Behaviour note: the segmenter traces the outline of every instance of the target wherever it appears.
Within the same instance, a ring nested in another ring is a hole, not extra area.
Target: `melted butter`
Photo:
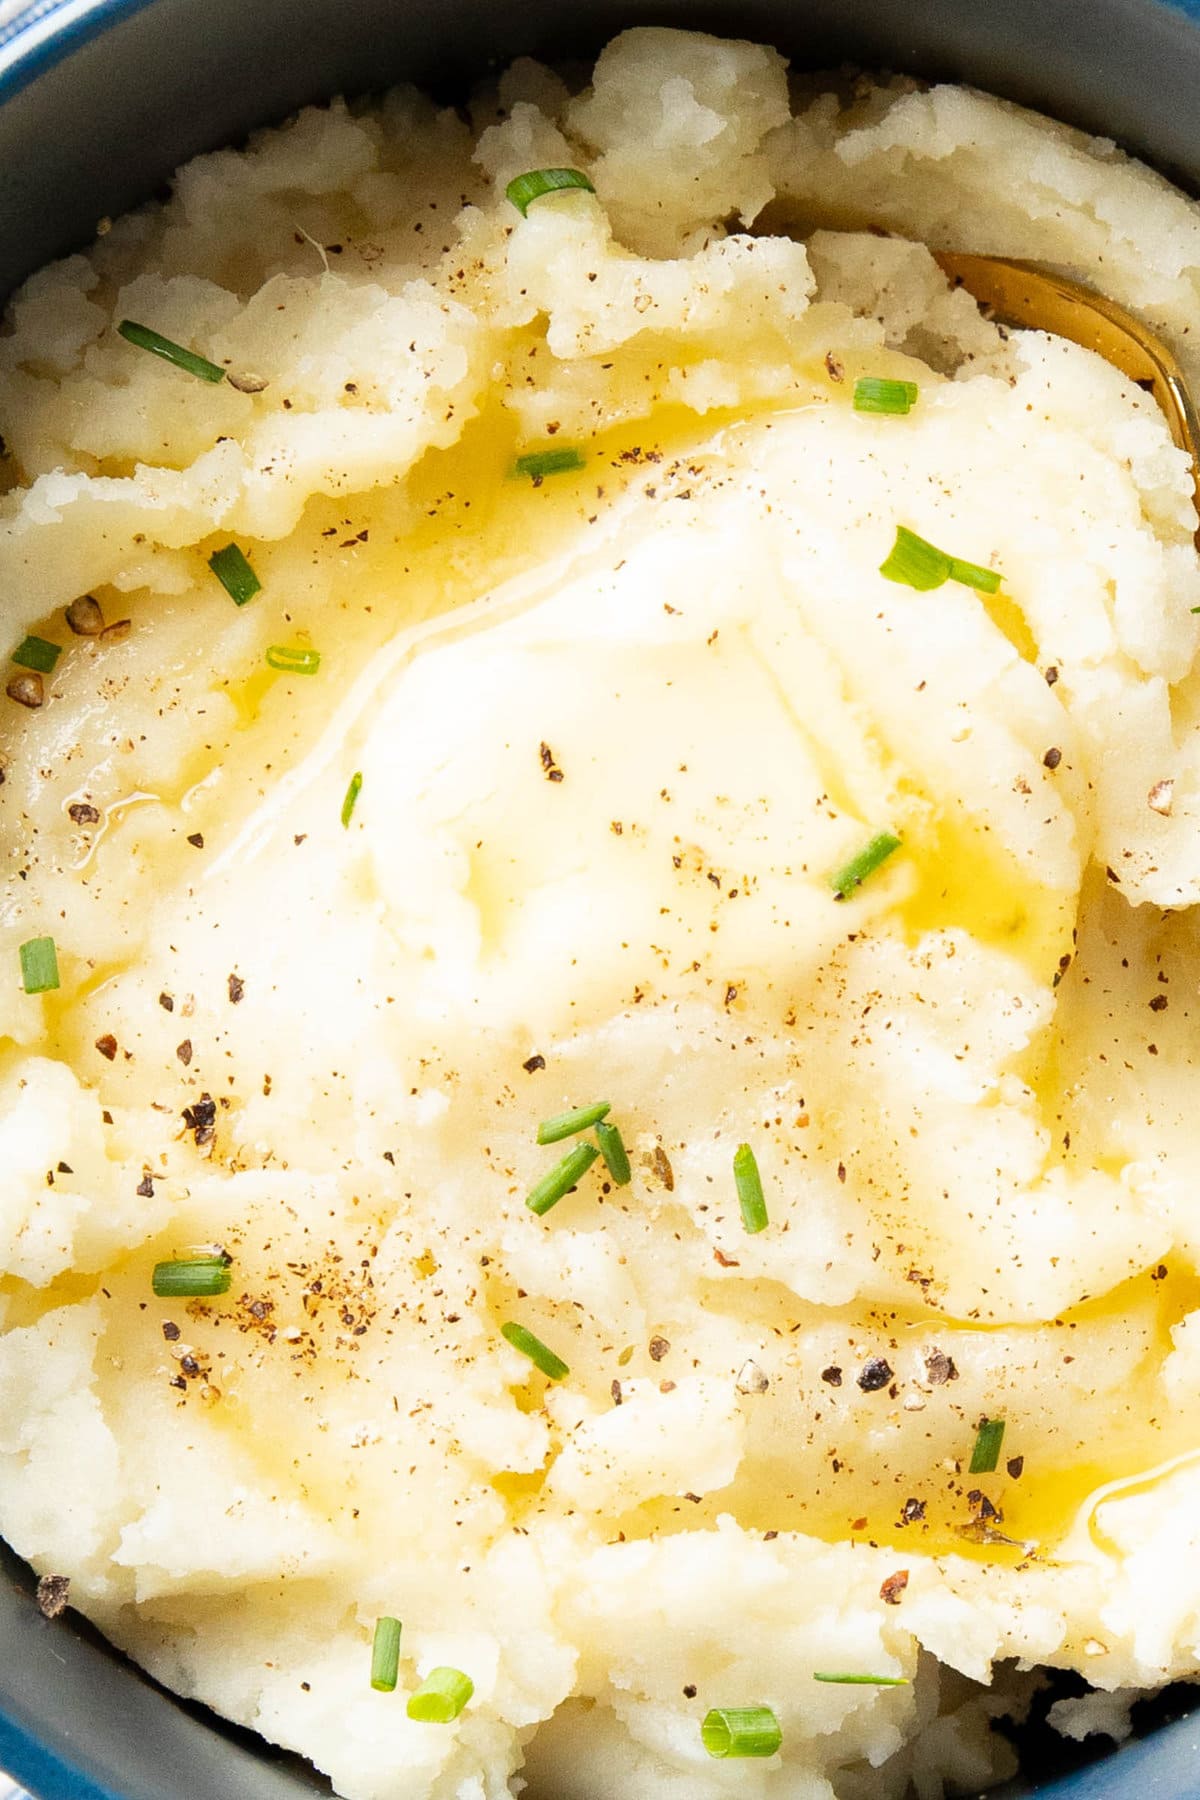
[[[906,819],[900,829],[916,878],[915,888],[898,908],[899,917],[911,943],[928,931],[957,926],[983,944],[1018,958],[1039,982],[1049,982],[1062,956],[1070,951],[1075,920],[1075,895],[1029,880],[1018,861],[998,844],[985,822],[969,815],[954,814],[928,801],[913,808],[911,820]]]

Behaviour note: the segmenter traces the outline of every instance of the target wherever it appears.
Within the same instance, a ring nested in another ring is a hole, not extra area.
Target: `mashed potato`
[[[1196,1672],[1200,1649],[1200,1312],[1195,1061],[1200,901],[1200,588],[1189,468],[1150,398],[1084,349],[991,322],[942,276],[926,245],[1048,258],[1138,309],[1189,355],[1200,280],[1200,215],[1118,151],[980,94],[901,82],[792,90],[773,50],[641,29],[610,44],[583,93],[525,61],[464,121],[402,89],[371,110],[335,104],[181,171],[171,202],[124,219],[17,295],[0,348],[0,579],[10,651],[27,632],[62,648],[36,682],[16,664],[3,714],[4,922],[0,1128],[0,1531],[40,1571],[70,1576],[72,1601],[161,1680],[312,1759],[350,1800],[867,1799],[985,1787],[1013,1765],[990,1721],[1027,1705],[1038,1665],[1080,1670],[1097,1694],[1055,1714],[1067,1731],[1121,1730],[1130,1691]],[[524,1202],[572,1142],[539,1148],[540,1121],[603,1100],[630,1153],[628,1185],[597,1161],[548,1213]],[[767,1759],[713,1760],[699,1730],[710,1707],[770,1706],[783,1744]],[[880,576],[901,525],[978,569],[925,591]],[[230,1259],[226,1295],[155,1299],[152,1269],[203,1246]],[[474,1696],[452,1723],[414,1722],[404,1702],[434,1667],[463,1671]],[[213,360],[230,379],[201,382],[121,337],[130,318]],[[567,166],[595,184],[514,208],[504,188],[525,170]],[[739,1143],[757,1157],[769,1222],[747,1231],[732,1173]],[[884,830],[900,847],[841,902],[830,875]],[[860,376],[915,382],[906,417],[856,411]],[[396,1693],[369,1685],[379,1617],[403,1621]],[[236,606],[208,562],[236,544],[262,587]],[[25,992],[19,947],[52,938],[59,986]],[[552,1380],[500,1331],[517,1323],[568,1365]]]

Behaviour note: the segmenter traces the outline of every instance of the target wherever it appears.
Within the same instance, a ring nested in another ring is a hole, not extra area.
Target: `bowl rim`
[[[0,105],[7,101],[27,85],[95,37],[152,4],[156,0],[32,0],[5,23],[0,24]]]

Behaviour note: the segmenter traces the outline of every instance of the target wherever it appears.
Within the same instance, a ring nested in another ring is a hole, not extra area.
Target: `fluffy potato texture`
[[[521,61],[463,117],[401,90],[373,108],[333,104],[180,171],[171,201],[130,216],[16,295],[0,345],[0,580],[9,650],[31,629],[63,646],[40,708],[2,713],[4,902],[0,995],[0,1532],[158,1678],[310,1758],[349,1800],[724,1800],[871,1800],[978,1790],[1012,1771],[995,1718],[1022,1716],[1042,1665],[1083,1671],[1097,1693],[1054,1710],[1068,1734],[1126,1730],[1130,1694],[1198,1669],[1195,1104],[1200,794],[1199,585],[1190,474],[1151,399],[1091,354],[1048,335],[1002,330],[941,276],[931,246],[1048,258],[1141,310],[1188,352],[1200,237],[1194,205],[1115,150],[980,94],[905,83],[793,87],[773,50],[654,28],[616,38],[583,89]],[[538,1148],[539,1120],[605,1099],[632,1160],[628,1186],[597,1162],[544,1218],[524,1198],[570,1144]],[[761,1762],[713,1761],[699,1737],[707,1708],[765,1704],[781,1722],[782,1750]],[[1000,579],[917,590],[880,575],[900,525]],[[154,1263],[216,1245],[231,1259],[226,1296],[155,1300]],[[409,1720],[404,1697],[440,1665],[468,1672],[475,1697],[452,1725]],[[205,385],[123,340],[131,317],[219,363],[231,379]],[[578,166],[594,185],[513,208],[505,183],[534,166]],[[851,404],[859,375],[916,382],[910,415],[871,417]],[[380,1615],[403,1619],[398,1692],[370,1689],[371,1636]],[[832,874],[884,828],[901,846],[857,891],[837,899]],[[739,1143],[757,1153],[769,1225],[747,1232],[731,1167]],[[25,994],[18,946],[54,937],[62,986]],[[236,542],[263,588],[238,608],[208,566]],[[518,1322],[568,1365],[552,1382],[500,1333]],[[73,636],[62,610],[87,593],[115,633]],[[970,1469],[982,1421],[1005,1423],[995,1468]],[[566,448],[568,468],[521,475],[517,458]],[[905,1678],[897,1687],[814,1682],[836,1672]],[[313,674],[279,668],[278,649],[319,654]]]

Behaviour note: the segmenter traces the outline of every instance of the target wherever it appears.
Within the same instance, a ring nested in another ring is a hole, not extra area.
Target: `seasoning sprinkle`
[[[746,1708],[713,1708],[706,1714],[701,1726],[701,1739],[705,1750],[712,1758],[765,1758],[776,1754],[782,1742],[782,1732],[776,1715],[770,1707],[758,1706]]]
[[[600,1154],[598,1147],[590,1143],[584,1143],[576,1146],[531,1189],[526,1198],[527,1209],[542,1217],[557,1204],[579,1181]]]
[[[55,941],[50,935],[30,940],[20,946],[19,953],[24,990],[26,994],[34,995],[58,989],[60,984]]]
[[[230,1262],[223,1257],[205,1256],[193,1258],[162,1261],[155,1265],[152,1276],[152,1291],[157,1298],[192,1297],[211,1297],[226,1294],[231,1284]]]
[[[853,396],[853,409],[858,412],[906,416],[917,401],[919,390],[915,382],[874,377],[862,377],[856,381]]]
[[[818,1682],[839,1684],[889,1686],[909,1685],[908,1678],[871,1674],[813,1671],[813,1679]]]
[[[245,555],[236,544],[229,544],[208,558],[210,568],[239,608],[261,591],[262,585]]]
[[[44,687],[41,675],[36,672],[15,674],[8,680],[5,691],[8,697],[18,703],[32,710],[40,708],[44,703]]]
[[[21,666],[46,675],[52,672],[61,654],[61,647],[40,637],[31,635],[26,637],[12,653],[12,661]]]
[[[117,327],[119,334],[134,346],[156,355],[197,378],[215,384],[225,380],[225,372],[217,365],[143,325],[125,319]]]
[[[585,468],[586,458],[578,448],[563,446],[543,451],[527,453],[517,457],[513,467],[514,474],[518,476],[528,476],[537,484],[546,476]]]
[[[274,645],[267,648],[265,655],[268,665],[282,672],[303,675],[313,675],[319,670],[321,658],[320,653],[313,649],[297,646]]]
[[[104,621],[102,611],[94,596],[88,594],[78,598],[65,609],[66,622],[73,633],[80,636],[99,636],[104,629]]]
[[[980,1424],[969,1467],[969,1474],[991,1473],[996,1470],[1006,1425],[1006,1420],[984,1418]]]
[[[743,1142],[736,1150],[733,1160],[733,1171],[744,1228],[748,1234],[756,1234],[764,1229],[769,1221],[760,1173],[755,1155],[749,1144]]]
[[[461,1714],[474,1693],[474,1684],[466,1674],[449,1667],[437,1667],[432,1670],[407,1702],[407,1715],[413,1721],[442,1724],[450,1723]]]
[[[583,1108],[573,1109],[552,1117],[539,1124],[537,1131],[537,1141],[539,1145],[548,1145],[579,1134],[605,1119],[611,1108],[610,1102],[602,1102]]]
[[[596,1134],[606,1167],[614,1183],[618,1186],[628,1185],[631,1180],[631,1164],[619,1129],[614,1123],[602,1122],[596,1126]]]
[[[402,1628],[401,1621],[395,1617],[385,1616],[376,1621],[373,1640],[370,1682],[372,1688],[381,1692],[393,1692],[397,1684],[399,1655]]]
[[[569,1367],[534,1334],[518,1323],[508,1322],[501,1326],[501,1334],[509,1344],[528,1358],[550,1380],[562,1380],[569,1372]]]
[[[344,828],[348,828],[350,823],[363,782],[362,772],[355,772],[351,778],[345,794],[341,811],[341,823]]]
[[[890,831],[884,830],[874,835],[865,846],[829,877],[835,900],[844,901],[900,847],[902,840]]]
[[[571,168],[545,168],[525,172],[513,178],[506,186],[506,198],[525,216],[532,201],[548,193],[572,189],[594,192],[593,184],[584,172]]]

